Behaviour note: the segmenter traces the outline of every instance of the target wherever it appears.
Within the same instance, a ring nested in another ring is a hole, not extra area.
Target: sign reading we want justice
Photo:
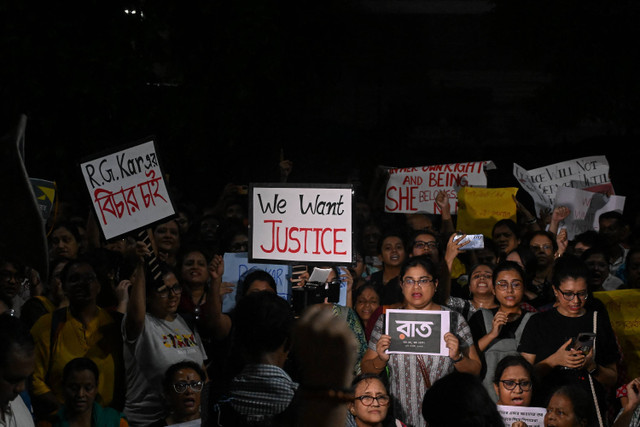
[[[259,260],[280,262],[339,263],[343,265],[352,263],[354,258],[352,237],[353,229],[353,191],[350,185],[295,186],[260,184],[251,184],[250,189],[250,231],[249,260],[254,261]]]
[[[133,231],[174,215],[175,211],[166,187],[155,145],[153,139],[145,142],[105,154],[96,156],[81,163],[80,167],[100,225],[104,235],[107,240]]]

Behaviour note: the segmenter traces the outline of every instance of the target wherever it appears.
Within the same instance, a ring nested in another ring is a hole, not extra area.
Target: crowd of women
[[[569,213],[563,206],[535,216],[518,203],[517,219],[497,221],[481,249],[465,250],[465,233],[457,230],[444,193],[436,199],[444,214],[384,214],[357,197],[354,234],[356,262],[342,269],[331,265],[327,283],[346,283],[347,297],[343,304],[327,301],[317,304],[346,326],[355,343],[347,354],[333,355],[349,365],[350,387],[334,385],[326,354],[310,355],[307,348],[295,348],[294,323],[299,321],[291,306],[270,302],[267,295],[277,293],[275,280],[265,271],[253,268],[236,283],[223,283],[225,253],[247,251],[248,231],[247,195],[232,184],[215,205],[197,209],[182,203],[176,216],[140,234],[113,241],[102,240],[93,215],[64,210],[50,222],[51,267],[45,276],[9,256],[0,259],[1,311],[10,312],[29,328],[35,344],[35,371],[21,397],[32,410],[36,426],[295,425],[301,418],[286,416],[303,408],[321,418],[326,405],[345,405],[344,426],[501,426],[500,407],[545,407],[544,426],[640,426],[640,379],[629,378],[627,372],[635,370],[624,356],[605,307],[594,291],[640,288],[640,253],[635,222],[614,211],[601,215],[598,229],[569,239],[562,223]],[[445,311],[449,320],[444,337],[447,355],[389,353],[393,338],[384,327],[389,309]],[[221,301],[235,289],[237,309],[225,312]],[[304,288],[314,265],[309,265],[291,286]]]

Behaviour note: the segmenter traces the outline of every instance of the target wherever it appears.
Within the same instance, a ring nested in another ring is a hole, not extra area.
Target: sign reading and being
[[[165,183],[154,141],[149,140],[142,143],[99,155],[82,162],[80,166],[98,220],[106,240],[123,235],[174,215],[175,211]]]
[[[391,338],[388,353],[407,354],[424,354],[448,356],[449,352],[444,340],[444,336],[450,329],[450,311],[411,310],[397,309],[390,309],[385,311],[385,331]]]
[[[354,258],[352,237],[353,233],[353,191],[351,185],[329,185],[304,187],[288,185],[251,184],[250,189],[250,234],[249,261],[305,262],[310,263],[351,264]]]

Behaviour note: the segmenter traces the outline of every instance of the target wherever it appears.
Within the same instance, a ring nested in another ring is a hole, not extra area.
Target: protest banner
[[[385,313],[385,333],[391,337],[388,354],[425,354],[447,356],[449,352],[444,341],[444,336],[450,329],[450,311],[413,310],[395,309],[387,309]]]
[[[569,208],[570,213],[568,217],[563,220],[563,224],[567,231],[568,237],[571,241],[577,235],[588,230],[599,231],[599,224],[598,219],[601,214],[606,212],[613,211],[624,212],[625,197],[613,195],[610,196],[600,193],[568,187],[562,187],[558,189],[555,200],[555,206],[564,206]]]
[[[151,138],[141,143],[93,156],[83,161],[80,166],[96,215],[104,236],[108,240],[145,227],[174,215],[175,211],[166,186],[155,144]]]
[[[606,156],[590,156],[561,162],[528,171],[514,162],[513,174],[520,184],[532,197],[538,216],[542,208],[552,209],[558,189],[562,187],[568,187],[580,189],[603,185],[610,183],[609,166]]]
[[[509,406],[503,405],[498,405],[498,410],[502,416],[505,426],[508,427],[519,421],[524,422],[527,427],[544,427],[544,418],[547,411],[545,408],[537,407]]]
[[[594,297],[602,301],[606,306],[612,326],[617,338],[623,354],[623,364],[626,366],[628,382],[632,379],[640,376],[640,289],[627,289],[621,290],[594,292]]]
[[[46,221],[49,217],[53,209],[56,192],[56,186],[54,182],[35,178],[29,178],[30,182],[34,192],[39,209],[43,219]]]
[[[516,206],[514,198],[518,190],[517,188],[486,188],[464,187],[458,191],[458,207],[457,228],[466,234],[482,234],[487,237],[491,237],[493,225],[500,220],[505,219],[509,219],[516,220]]]
[[[322,263],[348,265],[354,263],[353,242],[353,190],[351,185],[310,185],[306,186],[294,185],[250,184],[249,258],[250,262],[298,262],[314,264]]]
[[[238,282],[246,276],[246,274],[254,269],[259,269],[268,273],[273,277],[276,284],[278,295],[287,300],[290,300],[290,286],[291,266],[284,264],[262,264],[249,262],[247,253],[225,253],[223,257],[225,266],[222,281],[235,284],[232,292],[223,296],[222,312],[229,313],[235,306],[238,293]]]
[[[385,193],[385,212],[394,213],[414,213],[419,212],[439,214],[440,210],[435,201],[437,195],[441,190],[450,198],[451,214],[457,213],[457,193],[460,188],[469,186],[476,187],[486,187],[487,183],[486,170],[495,169],[495,165],[490,161],[473,162],[405,168],[391,168],[387,171],[389,175]]]

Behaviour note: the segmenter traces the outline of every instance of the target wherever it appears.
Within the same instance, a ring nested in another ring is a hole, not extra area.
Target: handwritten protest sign
[[[569,208],[570,214],[563,222],[568,234],[568,238],[572,239],[577,235],[588,230],[599,230],[599,226],[598,219],[601,214],[610,211],[614,211],[623,212],[626,197],[613,195],[609,196],[599,193],[567,187],[560,187],[556,195],[555,206],[565,206]]]
[[[352,235],[353,229],[352,209],[353,203],[353,191],[351,185],[295,186],[274,186],[267,184],[251,184],[250,189],[250,232],[249,259],[253,262],[294,262],[351,264],[354,260]]]
[[[481,187],[486,187],[487,181],[485,170],[494,169],[495,165],[490,161],[474,162],[406,168],[397,168],[388,170],[389,177],[386,188],[385,197],[385,212],[396,213],[413,213],[417,212],[434,213],[441,213],[435,201],[438,193],[443,190],[450,199],[451,213],[455,214],[457,210],[457,194],[459,189],[466,186]]]
[[[232,292],[223,296],[223,303],[222,308],[223,312],[228,313],[235,307],[238,290],[238,283],[250,270],[259,269],[268,273],[273,277],[276,284],[278,295],[289,301],[290,291],[291,266],[284,264],[262,264],[249,262],[247,253],[225,253],[223,258],[225,267],[222,279],[221,281],[236,284]]]
[[[628,289],[624,290],[619,290],[600,292],[594,292],[594,296],[602,301],[605,305],[609,314],[611,324],[621,347],[624,357],[623,362],[626,366],[627,370],[627,376],[629,380],[640,376],[640,289]]]
[[[523,188],[532,196],[538,214],[542,208],[552,209],[555,199],[559,187],[568,187],[581,189],[610,183],[609,166],[606,156],[591,156],[570,160],[527,171],[519,165],[514,162],[513,174]]]
[[[444,341],[444,336],[450,329],[450,311],[411,310],[395,309],[385,310],[385,328],[386,334],[391,336],[390,346],[387,353],[408,354],[426,354],[447,356],[449,352]]]
[[[490,237],[493,226],[497,221],[504,219],[511,219],[515,221],[516,217],[516,205],[513,199],[518,190],[517,188],[486,188],[462,187],[458,193],[458,199],[459,205],[457,221],[457,228],[467,234],[473,233],[480,234]]]
[[[133,145],[123,149],[94,157],[81,163],[80,167],[104,236],[107,240],[141,228],[174,215],[175,211],[166,187],[154,141],[150,140],[137,145]]]
[[[544,419],[546,412],[546,408],[534,407],[510,406],[498,405],[498,410],[502,416],[505,426],[508,427],[519,421],[523,422],[529,427],[544,427]]]

